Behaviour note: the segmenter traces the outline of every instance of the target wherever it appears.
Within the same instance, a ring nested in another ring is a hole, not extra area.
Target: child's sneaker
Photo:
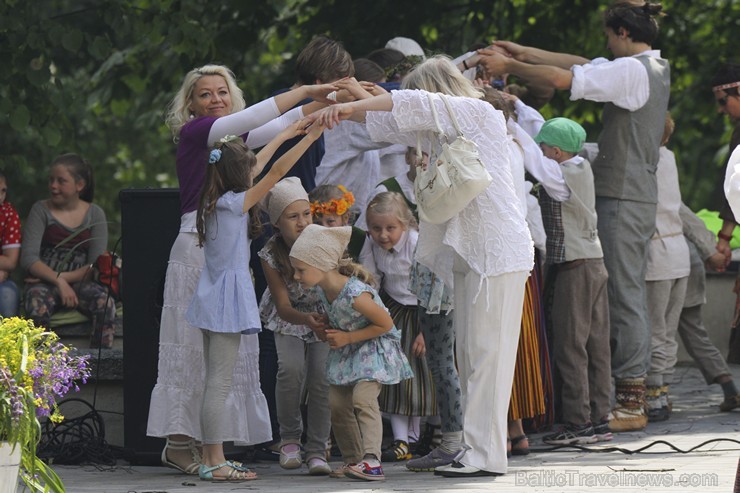
[[[597,439],[595,435],[593,426],[588,422],[586,425],[580,426],[571,425],[569,424],[562,427],[555,433],[543,437],[543,442],[548,444],[557,445],[586,444],[596,443]]]
[[[282,468],[287,469],[295,469],[300,468],[302,464],[301,449],[299,445],[294,443],[289,443],[281,446],[280,451],[279,463]]]
[[[369,481],[379,481],[385,479],[381,464],[376,461],[372,461],[378,464],[376,465],[372,465],[367,462],[362,462],[354,465],[350,465],[345,469],[345,477]]]
[[[394,440],[392,444],[386,449],[382,451],[381,460],[385,462],[394,462],[407,460],[413,458],[409,450],[409,446],[407,442],[402,440]]]
[[[332,472],[331,468],[328,464],[323,458],[319,457],[311,457],[307,462],[309,473],[309,475],[316,476],[322,475],[324,476],[328,475]]]
[[[608,419],[594,426],[594,434],[597,442],[611,441],[613,439],[613,435],[609,428],[609,424]]]

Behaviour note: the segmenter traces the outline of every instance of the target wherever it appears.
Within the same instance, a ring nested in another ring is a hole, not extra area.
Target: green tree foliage
[[[164,111],[187,70],[209,62],[224,63],[233,69],[249,103],[255,102],[294,82],[292,59],[314,34],[327,34],[341,41],[355,57],[363,56],[398,34],[416,39],[429,51],[458,55],[475,42],[503,39],[589,57],[608,56],[600,21],[606,0],[492,0],[426,1],[382,0],[359,2],[352,0],[228,0],[205,2],[198,0],[5,0],[0,7],[0,53],[5,63],[0,75],[0,142],[3,166],[9,178],[12,198],[24,217],[34,200],[45,197],[48,163],[61,152],[79,152],[96,168],[96,198],[114,222],[118,217],[118,190],[127,187],[177,186],[174,171],[174,145],[163,121]],[[708,82],[721,60],[737,60],[731,39],[740,29],[740,0],[711,0],[699,2],[665,0],[661,34],[656,45],[672,63],[672,110],[677,127],[670,145],[677,154],[685,200],[695,208],[711,205],[730,133],[729,121],[718,116]],[[544,116],[565,115],[584,123],[592,140],[598,136],[600,104],[569,101],[567,93],[560,93],[543,110]],[[115,240],[116,224],[111,229]]]

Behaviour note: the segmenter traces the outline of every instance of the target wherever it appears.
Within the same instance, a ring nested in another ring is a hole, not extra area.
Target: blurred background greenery
[[[608,0],[424,0],[374,0],[370,2],[347,0],[122,0],[4,0],[0,7],[0,54],[5,62],[0,72],[0,165],[9,177],[10,195],[23,220],[34,201],[48,196],[46,186],[48,165],[56,154],[76,151],[96,167],[96,201],[105,209],[111,221],[111,244],[120,235],[118,191],[123,188],[166,187],[178,186],[174,171],[174,145],[162,115],[188,69],[212,62],[228,65],[235,73],[249,103],[253,103],[294,82],[293,61],[300,49],[316,34],[326,34],[342,42],[354,58],[362,57],[394,36],[414,37],[429,53],[447,53],[455,57],[475,42],[503,39],[589,57],[608,56],[600,18]],[[684,201],[694,209],[717,207],[718,185],[732,127],[726,117],[718,115],[709,82],[721,61],[739,61],[735,42],[740,28],[740,0],[665,1],[660,37],[655,45],[672,64],[671,110],[677,127],[669,146],[676,152]],[[564,115],[582,123],[593,141],[599,133],[601,104],[568,101],[568,93],[560,93],[542,111],[545,117]]]

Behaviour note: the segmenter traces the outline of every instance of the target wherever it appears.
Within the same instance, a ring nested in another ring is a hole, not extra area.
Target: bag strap
[[[436,132],[440,141],[444,138],[445,142],[449,141],[440,124],[437,111],[432,93],[427,92],[427,98],[431,107],[431,111],[436,127]],[[448,100],[447,96],[441,93],[436,93],[442,100],[446,108],[452,123],[457,133],[458,137],[463,137],[463,134],[460,128],[455,114]],[[419,133],[417,131],[417,145],[416,149],[417,159],[421,159],[421,152],[422,154],[420,143],[421,141]]]
[[[427,97],[431,108],[431,112],[434,120],[437,131],[441,138],[441,136],[445,135],[443,131],[439,122],[438,115],[432,94],[432,93],[427,92]],[[440,95],[444,101],[444,96],[440,94]],[[446,136],[445,139],[446,141]]]
[[[457,133],[458,137],[462,137],[463,135],[458,123],[455,113],[452,108],[446,95],[438,93],[446,108],[450,118],[451,122]],[[437,129],[440,134],[445,135],[446,140],[446,135],[442,129],[438,119],[438,115],[434,102],[430,93],[428,93],[428,96],[431,107],[432,113]]]
[[[463,134],[459,126],[457,118],[455,113],[450,105],[448,97],[440,93],[441,98],[445,105],[449,115],[452,123],[459,137],[463,137]]]

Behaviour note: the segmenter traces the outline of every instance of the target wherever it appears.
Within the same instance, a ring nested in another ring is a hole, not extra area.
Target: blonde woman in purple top
[[[170,105],[166,120],[177,145],[176,166],[180,189],[182,218],[179,233],[172,247],[166,276],[160,333],[158,377],[150,403],[147,435],[168,438],[161,457],[163,464],[189,474],[198,474],[201,442],[200,406],[204,390],[203,341],[199,331],[193,329],[184,318],[204,264],[203,250],[197,247],[196,214],[199,193],[204,181],[209,147],[226,135],[240,135],[250,148],[262,147],[291,123],[323,106],[326,95],[337,88],[331,85],[303,86],[247,107],[231,71],[224,66],[208,65],[189,71]],[[222,439],[244,445],[271,440],[268,413],[264,397],[259,387],[257,358],[258,350],[256,335],[243,335],[234,372],[231,391],[226,399],[225,410],[227,428]],[[316,102],[285,112],[306,98],[313,98]]]

